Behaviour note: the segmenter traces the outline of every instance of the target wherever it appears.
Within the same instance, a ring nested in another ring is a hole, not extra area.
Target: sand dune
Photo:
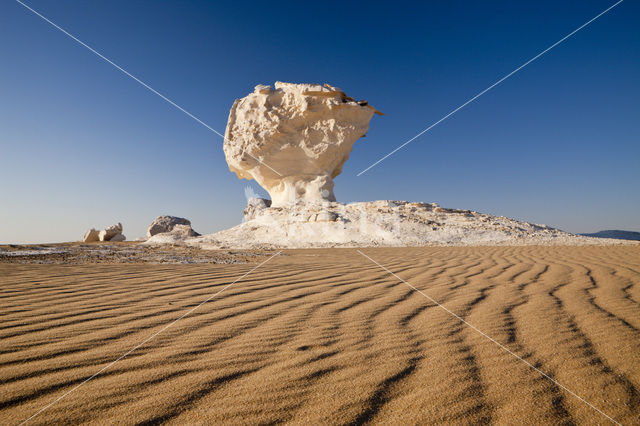
[[[321,423],[354,424],[496,423],[501,424],[573,423],[608,424],[610,420],[557,383],[623,424],[638,423],[640,409],[640,246],[581,247],[524,247],[440,247],[361,249],[368,255],[556,380],[552,382],[352,249],[295,250],[276,257],[31,420],[32,424],[72,423],[173,424]],[[0,424],[18,424],[264,260],[264,255],[253,263],[222,265],[152,265],[146,264],[52,265],[0,264]]]

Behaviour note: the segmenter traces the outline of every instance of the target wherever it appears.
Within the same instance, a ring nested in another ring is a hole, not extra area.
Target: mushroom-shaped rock
[[[198,236],[201,235],[191,229],[191,222],[187,219],[179,217],[164,215],[166,216],[159,216],[152,222],[147,231],[147,237],[162,233],[167,233],[173,231],[176,226],[179,225],[187,226],[189,228],[191,236]],[[185,232],[183,228],[180,232]]]
[[[230,170],[236,173],[239,178],[254,179],[270,194],[273,206],[278,207],[299,201],[335,201],[333,179],[340,174],[356,140],[365,135],[369,127],[369,122],[374,113],[379,113],[365,101],[356,101],[337,88],[327,85],[282,83],[276,81],[274,90],[269,86],[257,85],[254,92],[243,98],[235,101],[231,109],[225,134],[224,151]]]
[[[92,228],[88,230],[84,234],[82,242],[95,242],[99,241],[99,233],[96,229]]]
[[[99,240],[102,241],[110,241],[114,237],[117,235],[122,233],[123,228],[121,223],[117,223],[116,225],[113,225],[99,232]]]

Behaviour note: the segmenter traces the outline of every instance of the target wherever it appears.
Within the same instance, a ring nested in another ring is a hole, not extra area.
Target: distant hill
[[[599,232],[591,233],[584,233],[579,235],[590,237],[619,239],[640,241],[640,232],[629,231],[619,230],[604,230]]]

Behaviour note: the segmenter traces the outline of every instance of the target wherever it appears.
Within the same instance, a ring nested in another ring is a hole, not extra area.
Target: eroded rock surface
[[[176,224],[173,228],[169,233],[172,234],[183,237],[196,237],[201,235],[192,229],[190,225]]]
[[[111,226],[103,230],[99,231],[99,240],[104,242],[105,241],[110,241],[115,237],[118,235],[122,234],[123,228],[122,224],[121,223],[117,223],[117,224]]]
[[[274,86],[257,85],[254,92],[243,98],[235,101],[231,109],[225,135],[224,152],[231,171],[235,172],[239,178],[254,179],[270,194],[273,206],[282,206],[302,201],[335,201],[333,179],[340,174],[356,140],[366,135],[373,113],[379,113],[365,101],[356,101],[337,88],[328,85],[306,84],[296,84],[276,82]]]
[[[83,236],[82,241],[85,242],[89,242],[120,241],[124,241],[126,238],[122,233],[123,228],[121,223],[118,223],[103,230],[99,231],[93,228],[87,230]]]
[[[85,242],[95,242],[99,241],[99,231],[93,228],[92,228],[88,230],[87,230],[84,235],[82,241]]]
[[[269,208],[272,204],[271,200],[260,198],[253,197],[248,199],[248,203],[243,212],[245,221],[251,220],[258,216],[263,210]]]
[[[191,228],[191,222],[187,219],[179,217],[165,215],[158,217],[152,222],[147,231],[147,237],[151,237],[154,235],[164,233],[169,233],[175,230],[177,235],[192,236],[198,236],[200,235]]]
[[[401,201],[379,201],[344,204],[329,201],[316,203],[304,202],[284,207],[267,207],[252,199],[245,210],[251,211],[250,219],[232,228],[198,238],[183,238],[170,234],[157,235],[148,240],[146,244],[184,244],[189,246],[212,249],[243,248],[283,248],[409,246],[442,245],[557,245],[620,244],[620,240],[608,240],[579,236],[546,226],[472,211],[445,208],[433,203],[420,203]]]

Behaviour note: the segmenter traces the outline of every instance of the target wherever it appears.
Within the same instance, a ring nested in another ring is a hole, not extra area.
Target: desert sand
[[[640,408],[640,246],[579,246],[364,248],[360,250],[558,382],[551,381],[353,249],[313,249],[284,251],[35,417],[28,424],[84,423],[97,424],[245,424],[287,422],[297,424],[426,424],[437,423],[556,424],[611,424],[606,417],[557,383],[622,424],[638,423]],[[194,307],[264,261],[270,253],[262,252],[239,263],[186,265],[130,263],[108,264],[34,264],[0,263],[0,424],[19,424]]]

